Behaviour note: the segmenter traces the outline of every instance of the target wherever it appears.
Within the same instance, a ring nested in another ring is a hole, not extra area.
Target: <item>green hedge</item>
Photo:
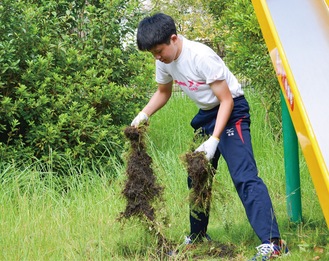
[[[52,162],[54,169],[64,169],[63,161],[92,164],[96,162],[107,163],[109,157],[119,154],[123,143],[122,129],[129,123],[145,102],[148,94],[153,85],[153,62],[150,61],[151,57],[137,51],[134,42],[134,33],[141,16],[139,1],[110,0],[100,1],[63,1],[53,0],[31,1],[21,1],[3,0],[0,6],[0,154],[2,161],[32,161],[36,159],[45,162]]]

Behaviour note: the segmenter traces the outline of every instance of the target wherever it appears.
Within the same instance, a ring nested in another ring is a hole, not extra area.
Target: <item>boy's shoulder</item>
[[[204,54],[212,55],[216,55],[216,54],[210,47],[203,43],[199,41],[195,40],[191,40],[184,38],[184,40],[183,40],[185,48],[189,50],[189,51],[194,53],[197,54],[203,55]]]

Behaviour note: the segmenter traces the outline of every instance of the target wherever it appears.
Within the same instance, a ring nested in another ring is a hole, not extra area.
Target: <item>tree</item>
[[[208,11],[207,6],[205,1],[199,0],[194,1],[190,0],[186,1],[180,0],[176,1],[168,0],[154,0],[156,1],[151,1],[152,5],[148,13],[162,12],[167,14],[173,17],[177,26],[178,33],[182,34],[190,39],[200,41],[208,45],[221,54],[222,50],[213,40],[217,34],[215,26],[215,22],[211,15]]]

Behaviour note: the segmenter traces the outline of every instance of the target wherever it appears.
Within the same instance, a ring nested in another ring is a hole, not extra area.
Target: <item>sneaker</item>
[[[207,234],[204,235],[206,236],[196,236],[192,235],[188,236],[185,237],[185,241],[184,243],[185,245],[189,245],[195,243],[207,242],[211,241],[211,239],[209,235]]]
[[[262,244],[257,247],[256,248],[258,252],[257,253],[253,258],[248,261],[256,261],[260,260],[263,261],[273,259],[283,255],[287,255],[289,252],[288,248],[283,240],[280,240],[278,245],[269,242],[265,243]]]

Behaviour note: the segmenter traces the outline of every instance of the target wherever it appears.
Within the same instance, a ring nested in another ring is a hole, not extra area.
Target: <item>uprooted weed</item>
[[[203,152],[190,152],[186,153],[183,159],[185,163],[188,174],[192,181],[192,186],[189,198],[191,207],[191,210],[199,212],[205,212],[209,211],[209,208],[211,200],[211,190],[213,177],[215,173],[215,169],[210,165]]]
[[[132,127],[127,127],[124,132],[125,136],[129,139],[131,147],[128,155],[126,172],[127,178],[124,188],[122,192],[127,202],[125,211],[121,213],[120,219],[125,218],[127,219],[134,216],[140,219],[145,224],[148,231],[156,236],[158,244],[158,254],[162,256],[164,253],[168,252],[171,247],[171,245],[164,236],[158,224],[155,219],[155,208],[151,205],[157,201],[162,201],[162,197],[163,187],[157,184],[156,176],[154,175],[152,167],[152,159],[148,154],[146,150],[146,145],[144,141],[144,136],[146,131],[145,127],[138,128]]]
[[[145,128],[126,127],[124,134],[130,140],[131,148],[128,157],[126,175],[127,173],[127,179],[123,193],[127,201],[127,205],[125,211],[122,213],[123,217],[128,218],[132,216],[144,217],[153,222],[155,218],[155,212],[152,203],[157,199],[161,199],[163,188],[156,183],[156,177],[153,172],[152,165],[152,158],[147,154],[144,139]]]
[[[192,215],[196,215],[196,212],[200,212],[209,214],[212,194],[212,183],[216,170],[214,169],[206,158],[203,152],[190,152],[185,154],[182,158],[189,176],[192,181],[190,193],[189,195],[190,209]],[[217,258],[233,258],[235,255],[236,247],[232,244],[224,244],[214,241],[204,242],[201,244],[197,244],[189,245],[182,254],[187,251],[191,253],[192,258],[196,260],[206,259],[210,257]]]

